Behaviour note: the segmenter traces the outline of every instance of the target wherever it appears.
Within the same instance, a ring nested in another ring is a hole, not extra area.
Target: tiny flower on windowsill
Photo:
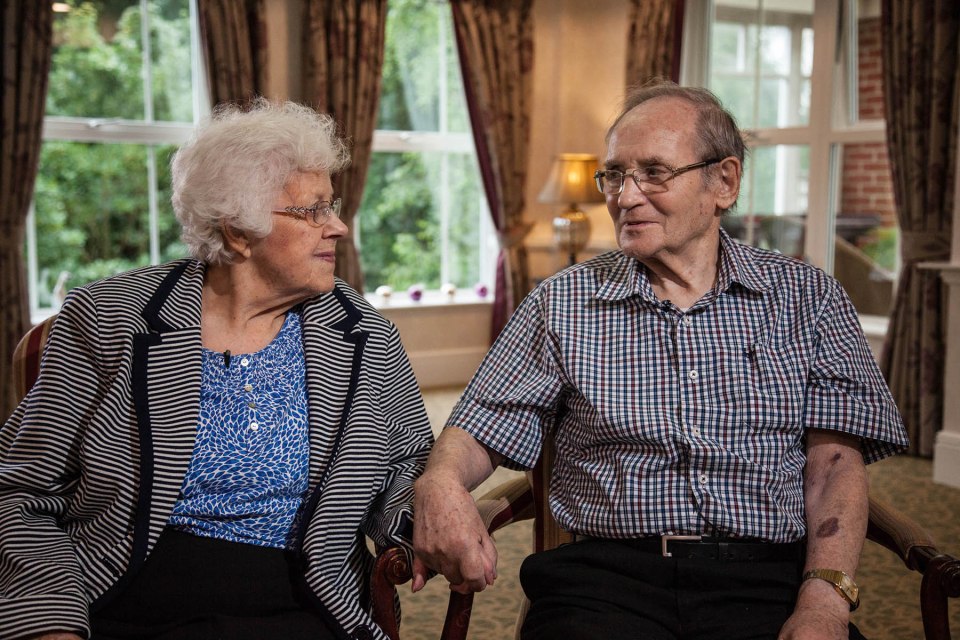
[[[451,283],[446,283],[441,286],[440,290],[449,300],[453,300],[455,296],[456,292],[456,286]]]
[[[424,285],[419,283],[410,286],[407,291],[411,301],[417,302],[421,300],[424,292]]]
[[[485,284],[478,282],[474,287],[474,291],[479,298],[484,299],[488,296],[489,292],[488,288]]]
[[[393,293],[392,287],[385,285],[380,285],[375,291],[376,295],[380,296],[385,302],[389,301]]]

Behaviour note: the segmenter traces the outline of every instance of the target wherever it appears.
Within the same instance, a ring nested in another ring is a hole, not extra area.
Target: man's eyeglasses
[[[625,176],[630,176],[642,193],[647,194],[661,193],[668,190],[667,182],[684,173],[720,162],[723,158],[713,158],[674,169],[661,165],[653,165],[627,172],[616,170],[599,170],[595,172],[594,177],[598,190],[606,195],[618,195],[622,193],[625,180]]]
[[[333,201],[319,201],[310,206],[305,207],[301,206],[290,206],[280,210],[272,210],[273,213],[306,221],[310,225],[316,227],[321,227],[333,217],[339,218],[341,210],[341,199],[338,198]]]

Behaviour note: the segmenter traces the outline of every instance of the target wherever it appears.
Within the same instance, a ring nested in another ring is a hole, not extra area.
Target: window
[[[357,241],[368,292],[384,284],[398,291],[416,284],[435,290],[448,283],[460,288],[471,288],[478,283],[491,284],[497,248],[478,170],[455,45],[449,5],[431,0],[391,0],[388,11],[382,91],[372,157],[358,220]]]
[[[42,149],[32,212],[27,223],[27,252],[31,314],[57,309],[68,289],[136,266],[185,256],[170,202],[169,158],[177,145],[187,139],[198,116],[207,109],[198,67],[198,43],[193,0],[71,0],[55,3],[54,38]]]
[[[723,221],[725,227],[735,238],[801,258],[832,272],[846,288],[861,314],[888,315],[897,266],[897,233],[883,119],[879,3],[862,0],[715,0],[697,4],[707,18],[708,47],[699,54],[688,44],[684,55],[705,57],[706,83],[733,113],[748,136],[749,155],[737,209]],[[684,67],[690,77],[691,63]]]

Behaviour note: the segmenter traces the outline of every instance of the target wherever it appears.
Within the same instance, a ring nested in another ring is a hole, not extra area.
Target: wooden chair
[[[410,570],[405,550],[400,547],[391,547],[379,551],[374,574],[371,580],[371,591],[370,598],[373,608],[373,619],[394,640],[399,640],[397,613],[396,604],[397,600],[396,585],[399,578],[393,577],[398,572],[406,572],[408,581]],[[15,349],[12,360],[15,386],[18,402],[23,399],[35,383],[39,373],[41,357],[50,331],[56,319],[55,314],[30,329],[22,338]]]
[[[941,551],[926,531],[911,519],[879,500],[870,497],[867,537],[896,554],[910,570],[917,571],[923,576],[918,600],[926,640],[951,640],[948,612],[948,598],[960,597],[960,560]],[[493,489],[478,501],[490,533],[515,521],[533,519],[533,552],[550,549],[572,540],[570,534],[560,528],[549,512],[548,501],[549,476],[554,454],[552,441],[548,441],[537,465],[529,474]],[[474,594],[463,596],[452,592],[441,640],[462,640],[466,638]],[[401,584],[411,578],[409,568],[400,563],[389,575],[394,584]],[[528,604],[525,600],[521,606],[519,621],[523,620]],[[517,639],[520,624],[518,620]]]

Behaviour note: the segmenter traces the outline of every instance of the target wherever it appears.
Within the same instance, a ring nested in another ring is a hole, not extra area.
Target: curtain
[[[357,250],[353,240],[356,216],[361,204],[371,152],[380,96],[384,51],[387,0],[305,0],[304,87],[305,100],[319,111],[328,113],[335,118],[352,144],[352,163],[347,169],[333,179],[334,189],[342,200],[341,217],[349,229],[348,236],[336,244],[336,274],[359,292],[363,290],[363,277]]]
[[[500,243],[497,267],[491,338],[495,339],[513,311],[529,290],[529,277],[524,239],[532,227],[523,217],[525,205],[524,195],[527,173],[532,91],[533,47],[532,0],[453,0],[451,4],[466,98],[485,192]]]
[[[52,34],[53,14],[50,2],[3,2],[0,32],[0,65],[2,69],[2,82],[0,86],[0,373],[0,420],[5,420],[15,407],[15,396],[11,368],[13,350],[30,326],[28,295],[23,247],[27,216],[38,168],[50,62],[52,53]]]
[[[935,433],[942,425],[945,342],[944,331],[945,293],[937,271],[918,268],[920,262],[949,260],[950,256],[958,120],[960,116],[960,49],[957,44],[960,15],[955,0],[883,0],[881,22],[887,136],[897,212],[901,233],[902,269],[880,365],[900,410],[910,438],[910,453],[925,456],[932,455]]]
[[[266,56],[267,52],[264,0],[203,0],[197,3],[206,62],[211,101],[214,105],[224,102],[237,102],[242,103],[263,92],[265,85]]]
[[[655,77],[661,77],[679,81],[680,67],[680,54],[683,20],[684,0],[631,0],[631,10],[629,16],[626,79],[626,86],[641,85]]]

